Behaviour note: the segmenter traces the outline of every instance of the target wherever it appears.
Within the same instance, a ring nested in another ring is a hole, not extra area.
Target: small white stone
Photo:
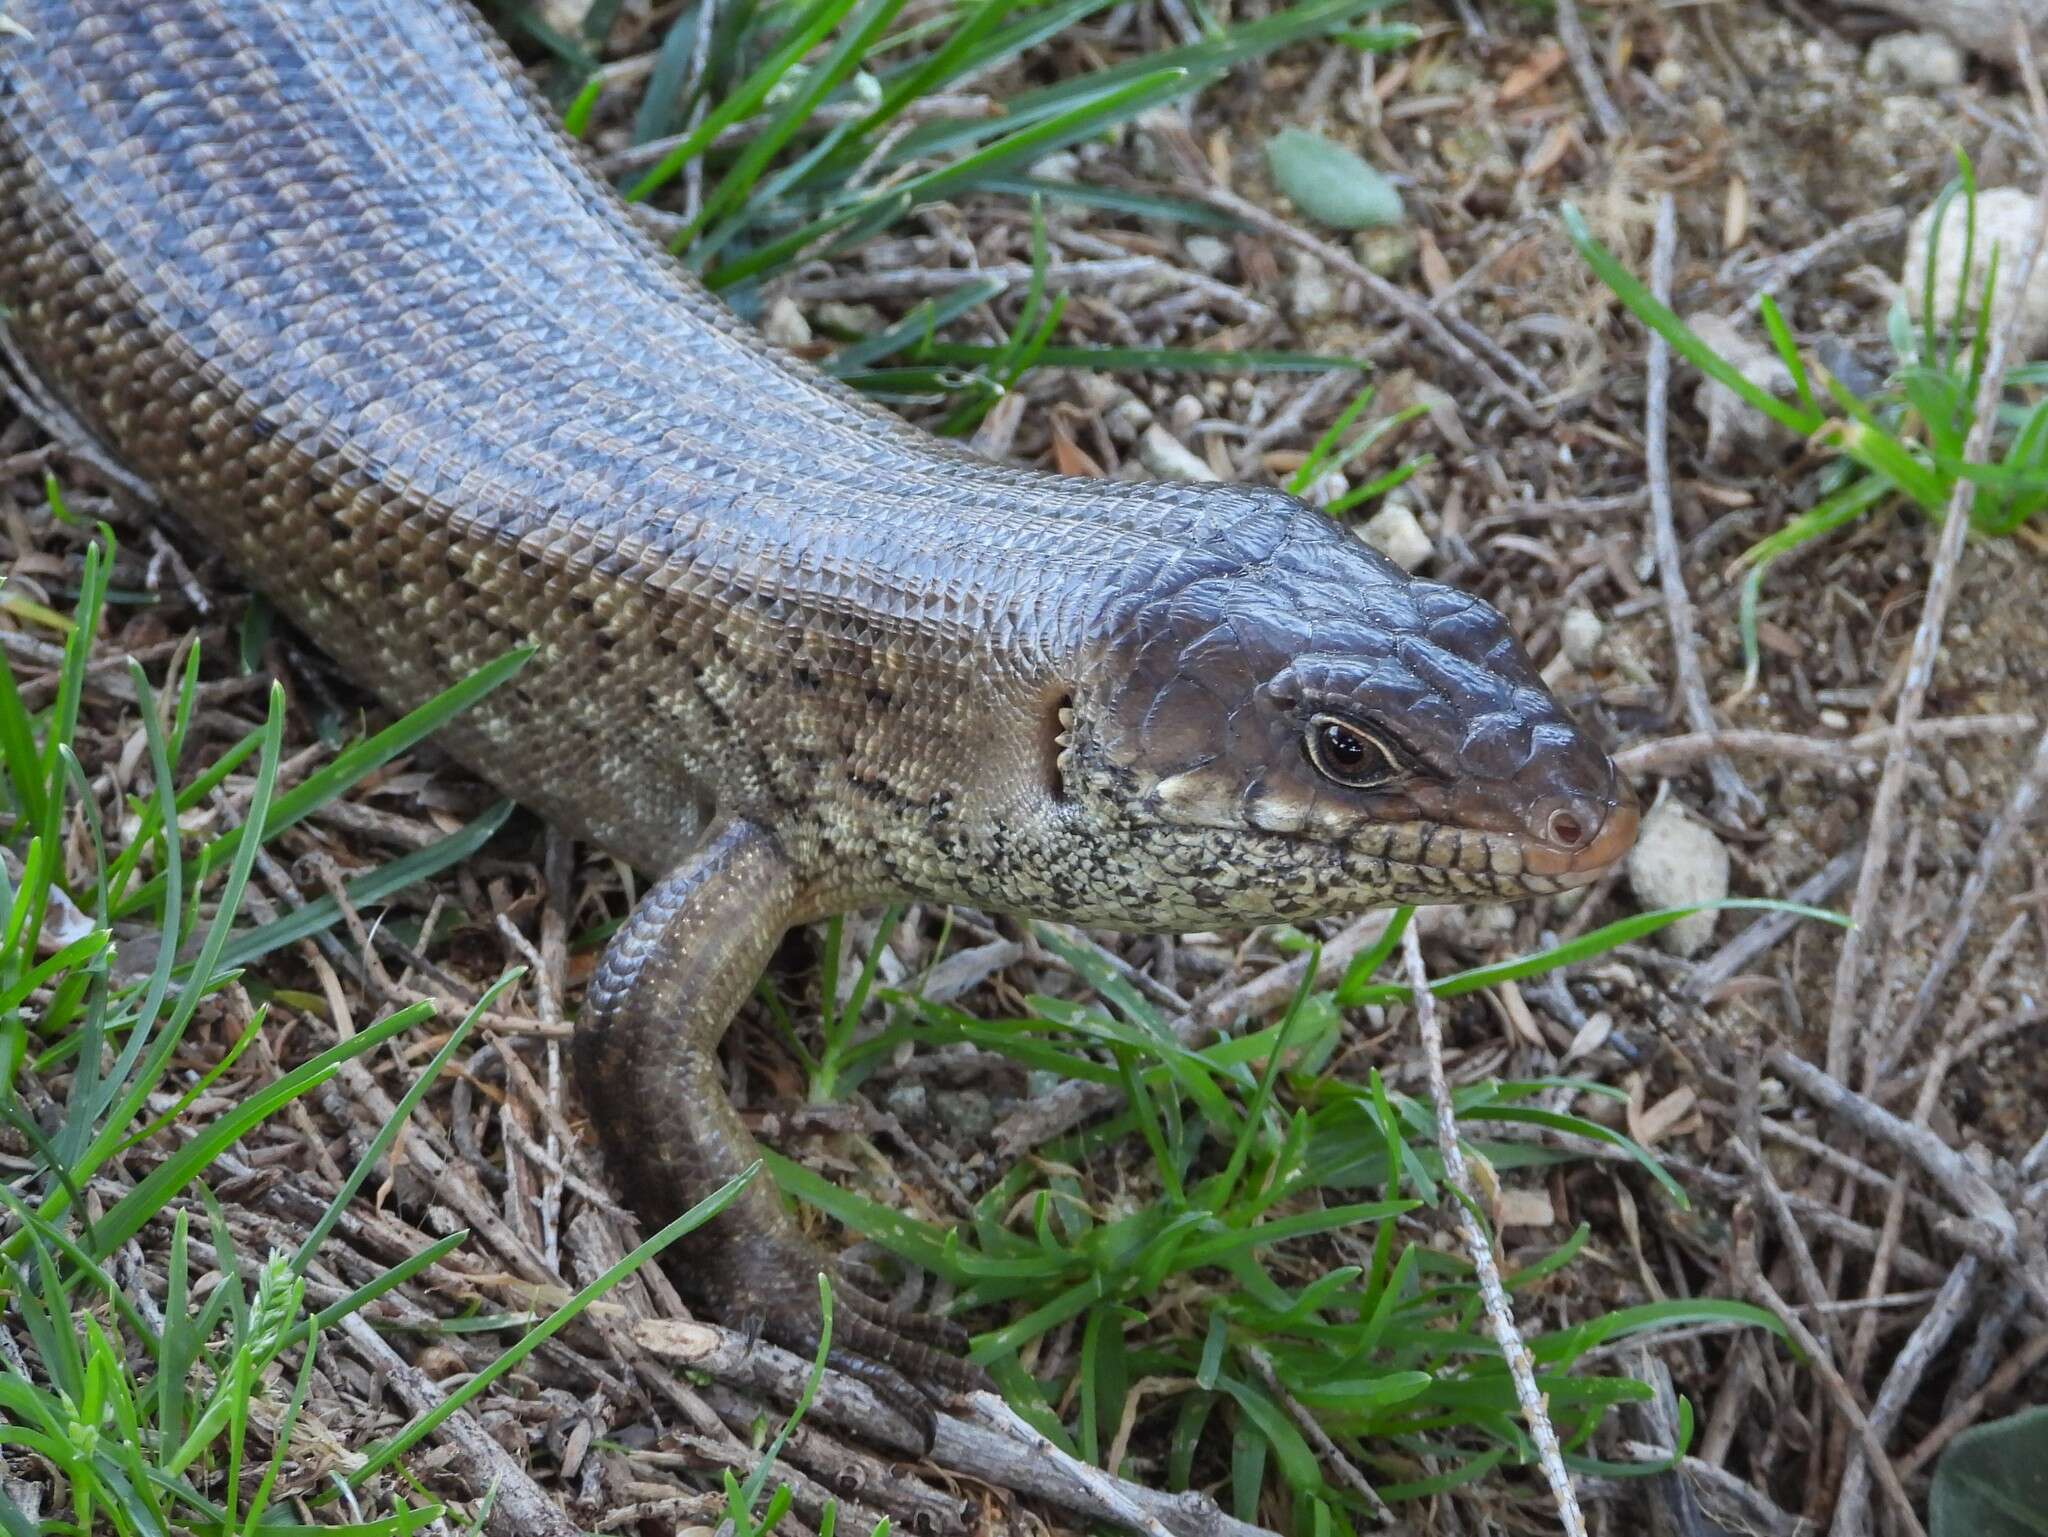
[[[1433,544],[1414,512],[1403,501],[1391,499],[1358,530],[1360,538],[1406,570],[1413,571],[1430,559],[1433,553]]]
[[[1350,488],[1350,481],[1340,470],[1325,470],[1302,492],[1302,499],[1313,506],[1326,509],[1348,492]]]
[[[1230,245],[1221,239],[1210,235],[1199,234],[1188,237],[1182,245],[1188,258],[1199,270],[1212,276],[1221,272],[1231,264],[1234,254]]]
[[[1917,89],[1939,90],[1961,85],[1965,73],[1962,49],[1941,33],[1907,31],[1888,34],[1872,43],[1864,59],[1864,75],[1873,82],[1898,84]]]
[[[1870,0],[1876,8],[1901,17],[1915,25],[1939,28],[1970,52],[2006,66],[2017,65],[2012,24],[2016,10],[2029,28],[2037,54],[2048,49],[2048,0],[1973,0]]]
[[[1720,466],[1757,452],[1774,453],[1790,442],[1792,434],[1754,408],[1731,388],[1711,379],[1702,379],[1696,397],[1708,423],[1706,455],[1709,462]],[[1775,396],[1788,399],[1796,392],[1792,376],[1775,349],[1739,329],[1734,323],[1715,314],[1699,314],[1687,318],[1693,331],[1748,381]]]
[[[2036,346],[2048,337],[2048,260],[2038,263],[2026,293],[2016,295],[2011,278],[2037,223],[2035,193],[2015,188],[1997,188],[1978,193],[1975,239],[1967,282],[1966,315],[1975,315],[1981,307],[1985,282],[1994,250],[1998,251],[1999,291],[1994,304],[1993,326],[2011,329],[2013,362],[2034,359]],[[1955,312],[1959,290],[1964,286],[1963,257],[1968,216],[1961,197],[1951,200],[1943,219],[1938,246],[1933,253],[1933,290],[1936,320],[1944,325]],[[1908,234],[1900,282],[1909,315],[1918,322],[1923,313],[1935,205],[1930,204],[1915,220]]]
[[[1512,934],[1518,920],[1517,908],[1501,903],[1482,903],[1466,908],[1466,916],[1469,926],[1476,932],[1493,936]]]
[[[1105,424],[1113,440],[1122,445],[1128,445],[1136,441],[1138,435],[1154,423],[1154,413],[1147,403],[1133,394],[1127,393],[1104,414]]]
[[[1958,757],[1950,756],[1943,760],[1942,771],[1951,795],[1959,800],[1968,798],[1972,790],[1972,783],[1966,768]]]
[[[1828,707],[1820,710],[1819,717],[1821,724],[1829,729],[1839,731],[1848,729],[1850,721],[1846,713],[1836,708]]]
[[[860,335],[869,335],[881,329],[884,323],[880,311],[873,305],[848,303],[844,301],[828,300],[817,306],[817,319],[825,325]]]
[[[1717,835],[1673,796],[1666,796],[1646,816],[1626,864],[1627,878],[1638,902],[1647,910],[1692,905],[1719,900],[1729,894],[1730,856]],[[1668,951],[1690,958],[1713,940],[1719,912],[1710,911],[1690,914],[1658,932],[1657,939]]]
[[[539,19],[548,27],[564,37],[573,37],[580,33],[593,7],[593,0],[541,0],[536,9]]]
[[[1585,669],[1593,665],[1604,636],[1604,624],[1593,611],[1582,606],[1575,606],[1567,611],[1560,624],[1560,643],[1565,656],[1576,668]]]
[[[1155,475],[1167,479],[1201,482],[1214,482],[1221,479],[1203,459],[1183,444],[1162,426],[1154,424],[1144,431],[1138,442],[1138,456],[1144,467]]]
[[[761,327],[764,335],[770,342],[783,347],[799,347],[810,343],[813,337],[810,325],[795,301],[784,294],[772,300],[763,316]]]
[[[1378,276],[1393,277],[1409,268],[1419,255],[1419,242],[1412,228],[1402,225],[1379,227],[1358,232],[1353,241],[1354,248],[1361,263]]]
[[[1658,88],[1668,93],[1677,91],[1689,77],[1684,63],[1675,56],[1665,55],[1652,70],[1652,79]]]
[[[1037,179],[1055,181],[1071,181],[1076,178],[1080,169],[1080,157],[1072,150],[1059,150],[1041,157],[1030,165],[1030,174]]]
[[[1288,290],[1286,302],[1288,311],[1296,321],[1306,323],[1326,318],[1335,312],[1338,304],[1338,291],[1322,263],[1311,257],[1303,256],[1296,261]]]
[[[1207,413],[1207,408],[1199,397],[1191,393],[1184,393],[1175,399],[1169,410],[1169,422],[1174,431],[1181,434],[1191,433]]]
[[[917,1082],[899,1083],[891,1087],[884,1100],[885,1109],[900,1120],[917,1121],[924,1119],[928,1112],[928,1099],[926,1085]]]

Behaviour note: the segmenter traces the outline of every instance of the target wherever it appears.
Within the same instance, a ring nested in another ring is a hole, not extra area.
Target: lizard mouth
[[[1380,825],[1329,845],[1338,857],[1369,860],[1412,877],[1417,890],[1428,889],[1454,897],[1461,892],[1480,899],[1556,894],[1593,883],[1611,869],[1633,846],[1641,817],[1633,792],[1623,783],[1613,804],[1568,803],[1568,809],[1549,809],[1537,820],[1544,836],[1427,822]]]

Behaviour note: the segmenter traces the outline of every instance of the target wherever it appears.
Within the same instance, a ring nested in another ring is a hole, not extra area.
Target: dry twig
[[[1717,730],[1697,654],[1698,641],[1692,603],[1685,579],[1672,502],[1668,453],[1668,408],[1671,361],[1671,346],[1661,333],[1652,332],[1648,350],[1644,449],[1651,510],[1650,529],[1671,640],[1677,689],[1685,715],[1697,734]],[[1762,814],[1762,803],[1743,781],[1726,756],[1717,753],[1707,760],[1715,790],[1716,814],[1723,819],[1746,823]],[[1653,246],[1651,288],[1660,301],[1670,303],[1676,240],[1676,202],[1668,192],[1659,201]]]
[[[1502,401],[1525,427],[1538,428],[1547,425],[1548,419],[1525,394],[1500,375],[1494,363],[1483,357],[1424,301],[1364,266],[1347,252],[1257,205],[1222,188],[1187,182],[1179,189],[1241,219],[1270,235],[1312,255],[1339,274],[1363,287],[1377,302],[1397,313],[1446,358],[1477,379],[1487,394]]]
[[[1534,1377],[1532,1358],[1524,1345],[1502,1282],[1489,1237],[1473,1215],[1476,1206],[1451,1110],[1451,1096],[1444,1068],[1442,1038],[1415,927],[1411,924],[1403,934],[1403,951],[1412,1004],[1416,1012],[1435,1115],[1438,1148],[1457,1215],[1499,1349],[1508,1368],[1557,1505],[1560,1519],[1569,1537],[1586,1537],[1584,1518],[1555,1433]]]
[[[1833,988],[1826,1055],[1826,1070],[1837,1079],[1848,1078],[1853,1034],[1859,1018],[1854,1004],[1863,962],[1862,945],[1880,902],[1910,749],[1909,729],[1919,720],[1931,681],[1975,498],[1976,482],[1959,475],[1946,514],[1893,723],[1898,733],[1888,751],[1873,810],[1870,836],[1852,911],[1853,925],[1844,936]],[[1989,445],[2007,370],[2012,327],[1993,327],[1963,458],[1966,463],[1982,463]],[[2032,233],[2012,274],[2013,292],[2024,293],[2030,285],[2048,227],[2048,172],[2043,172]]]
[[[1807,1357],[1807,1364],[1850,1430],[1870,1455],[1870,1464],[1889,1502],[1898,1527],[1913,1537],[1926,1537],[1910,1499],[1879,1442],[1850,1385],[1840,1375],[1824,1342],[1815,1336],[1764,1275],[1755,1257],[1754,1214],[1739,1209],[1736,1215],[1736,1265],[1754,1299],[1778,1317],[1787,1334]]]
[[[1694,732],[1638,744],[1615,753],[1616,766],[1625,774],[1683,773],[1702,757],[1725,752],[1796,760],[1846,773],[1855,773],[1858,762],[1869,760],[1902,737],[1897,727],[1882,727],[1847,738],[1835,739],[1761,730],[1722,729]],[[1967,736],[2008,734],[2035,728],[2038,717],[2023,712],[1917,721],[1903,731],[1903,738],[1916,743]]]
[[[1623,137],[1627,126],[1607,90],[1605,82],[1595,59],[1575,0],[1556,0],[1557,33],[1603,138],[1612,141]]]

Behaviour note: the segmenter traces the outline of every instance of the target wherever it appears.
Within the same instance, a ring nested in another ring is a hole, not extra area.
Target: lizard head
[[[1591,881],[1630,848],[1638,821],[1635,797],[1610,760],[1553,698],[1501,614],[1481,600],[1444,585],[1414,578],[1319,515],[1290,501],[1247,524],[1209,569],[1136,606],[1075,695],[1055,766],[1061,786],[1103,850],[1143,850],[1141,859],[1105,851],[1105,863],[1157,875],[1149,885],[1133,880],[1121,901],[1128,916],[1105,910],[1100,921],[1165,926],[1308,917],[1399,903],[1498,900],[1559,891]]]

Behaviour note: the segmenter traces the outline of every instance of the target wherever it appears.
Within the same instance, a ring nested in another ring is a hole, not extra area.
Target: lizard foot
[[[798,1354],[814,1358],[822,1332],[822,1316],[817,1299],[816,1275],[822,1268],[832,1279],[834,1314],[827,1366],[862,1382],[912,1426],[924,1452],[930,1452],[938,1429],[932,1400],[945,1391],[967,1393],[993,1386],[982,1369],[961,1358],[969,1342],[965,1331],[950,1320],[881,1303],[845,1279],[838,1266],[806,1240],[794,1239],[773,1246],[796,1251],[768,1256],[751,1252],[748,1267],[754,1283],[729,1291],[720,1312],[759,1337]],[[763,1286],[757,1278],[772,1275],[779,1279]]]

